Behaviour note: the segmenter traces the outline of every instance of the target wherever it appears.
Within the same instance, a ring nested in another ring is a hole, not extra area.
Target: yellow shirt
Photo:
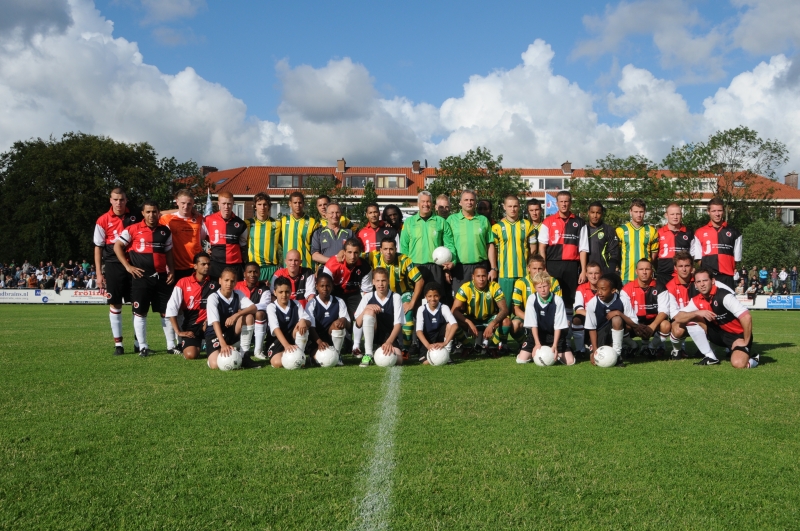
[[[623,282],[628,282],[636,279],[636,264],[642,259],[652,260],[652,253],[658,253],[659,247],[659,241],[656,228],[648,224],[644,224],[638,229],[633,226],[631,222],[628,222],[623,225],[616,228],[616,233],[619,240],[621,251],[621,270],[620,275]]]
[[[493,281],[489,283],[486,290],[479,290],[475,288],[474,284],[471,280],[470,282],[463,284],[456,294],[455,298],[466,304],[466,311],[463,312],[465,316],[471,317],[479,321],[485,321],[497,314],[499,309],[498,304],[499,301],[504,301],[505,297],[498,283]]]

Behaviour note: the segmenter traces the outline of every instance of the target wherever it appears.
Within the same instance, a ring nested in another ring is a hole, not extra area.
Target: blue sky
[[[219,2],[204,0],[43,0],[36,10],[22,0],[12,0],[7,23],[0,22],[0,96],[7,95],[0,107],[0,144],[78,129],[129,141],[150,141],[160,153],[223,167],[242,164],[330,164],[341,155],[358,164],[406,164],[413,158],[437,159],[484,144],[514,165],[553,166],[568,158],[583,166],[610,152],[623,156],[637,152],[658,161],[672,145],[698,140],[719,129],[745,124],[767,136],[780,139],[800,156],[800,138],[793,125],[800,116],[794,58],[800,38],[800,3],[793,0],[732,0],[728,2],[686,2],[674,0],[644,0],[624,2],[406,2],[396,5],[372,2]]]

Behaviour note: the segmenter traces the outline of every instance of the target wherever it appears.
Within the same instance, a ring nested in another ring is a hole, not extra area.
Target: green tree
[[[365,185],[360,201],[354,205],[348,210],[350,219],[361,226],[365,226],[367,222],[366,217],[367,204],[377,202],[378,197],[375,191],[375,187],[373,181],[368,181]]]
[[[174,190],[186,185],[179,181],[195,166],[192,161],[180,164],[171,159],[159,160],[154,149],[147,143],[127,144],[103,137],[78,133],[67,133],[60,139],[34,139],[16,142],[9,151],[0,154],[0,206],[4,215],[0,219],[0,260],[20,259],[45,260],[91,259],[93,251],[92,235],[96,218],[109,208],[109,191],[118,185],[126,190],[130,206],[140,205],[144,199],[153,199],[163,207],[170,205]]]
[[[508,194],[523,198],[529,189],[517,170],[505,170],[502,166],[503,155],[499,155],[495,160],[488,148],[479,147],[463,155],[446,157],[440,160],[435,179],[425,188],[435,197],[444,194],[450,197],[454,212],[459,211],[459,197],[462,190],[471,189],[476,191],[479,199],[486,199],[492,201],[494,218],[499,219],[503,214],[501,202]]]
[[[312,176],[304,180],[304,187],[303,192],[306,197],[307,209],[308,214],[318,220],[320,217],[316,205],[317,198],[323,195],[327,195],[331,200],[340,204],[344,212],[347,204],[351,201],[352,192],[349,187],[341,186],[335,178],[320,177]],[[284,203],[288,206],[288,194],[284,199]],[[351,217],[349,208],[346,214]]]
[[[743,263],[749,269],[754,266],[758,267],[767,266],[768,268],[785,266],[789,268],[800,263],[800,231],[797,226],[793,227],[787,227],[777,219],[768,220],[758,219],[747,225],[742,231],[743,239]]]

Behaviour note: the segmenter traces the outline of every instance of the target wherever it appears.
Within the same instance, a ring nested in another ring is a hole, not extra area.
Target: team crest
[[[688,241],[688,237],[685,233],[683,236],[683,239],[686,241]]]
[[[130,220],[132,221],[132,222],[136,220],[135,216],[131,216]]]
[[[599,239],[603,239],[604,237],[604,232],[600,231],[602,232],[597,233],[597,238]]]
[[[726,236],[731,237],[732,235],[730,231],[727,231],[726,234]]]
[[[139,304],[138,302],[134,302],[133,305],[133,307],[138,309],[139,308]]]
[[[657,290],[655,289],[653,290],[652,291],[652,295],[657,295]]]
[[[577,227],[576,228],[578,227],[578,223],[577,222],[573,222],[573,227]]]
[[[237,222],[235,222],[234,225],[235,228],[238,228],[239,227],[239,223]]]
[[[718,301],[716,300],[713,301],[713,306],[716,306],[714,307],[718,306]]]

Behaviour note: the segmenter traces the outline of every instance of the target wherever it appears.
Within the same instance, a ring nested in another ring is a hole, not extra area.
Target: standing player
[[[261,270],[258,264],[254,262],[247,262],[244,269],[244,280],[237,283],[234,289],[244,294],[252,302],[257,305],[258,309],[254,315],[246,315],[243,323],[240,342],[240,346],[244,356],[254,355],[259,359],[265,359],[263,352],[263,344],[266,333],[266,325],[267,317],[265,309],[271,301],[271,294],[270,287],[264,282],[259,279]],[[255,334],[255,349],[251,351],[251,344]]]
[[[517,363],[526,363],[531,361],[543,344],[551,347],[556,355],[556,359],[567,365],[574,365],[576,360],[572,353],[566,350],[566,338],[569,326],[563,301],[560,297],[550,292],[551,279],[547,271],[540,271],[532,278],[532,282],[535,287],[536,294],[528,298],[526,307],[524,325],[527,330],[527,337],[517,358]]]
[[[401,330],[403,322],[402,302],[400,296],[389,289],[389,274],[386,269],[378,268],[372,272],[372,282],[374,286],[374,292],[364,294],[355,312],[355,322],[357,326],[363,328],[365,343],[365,353],[361,360],[360,367],[366,367],[370,365],[376,343],[386,353],[394,352],[397,357],[397,364],[402,366],[403,360],[400,349],[396,346]]]
[[[332,295],[333,287],[333,280],[327,273],[319,273],[317,280],[317,296],[309,302],[306,308],[310,324],[310,339],[316,343],[318,350],[323,350],[332,345],[339,355],[340,359],[339,364],[342,365],[341,358],[341,351],[347,330],[350,328],[350,318],[345,303],[339,298]]]
[[[459,325],[467,335],[474,339],[474,349],[480,348],[487,349],[491,357],[496,357],[498,349],[501,345],[501,337],[507,337],[510,330],[511,324],[508,318],[509,312],[502,290],[497,282],[490,282],[488,276],[488,267],[481,265],[474,268],[472,280],[461,286],[456,294],[452,312]],[[492,346],[488,347],[491,339]]]
[[[585,354],[585,342],[584,325],[586,317],[586,305],[596,296],[597,288],[597,284],[602,275],[602,266],[595,262],[590,262],[587,266],[587,282],[579,285],[575,295],[574,312],[572,323],[573,336],[576,350],[575,357],[583,357]],[[612,271],[610,275],[616,275]]]
[[[290,193],[290,202],[291,214],[282,217],[281,221],[282,227],[284,260],[288,255],[289,251],[296,250],[300,253],[301,266],[305,268],[314,267],[311,250],[311,242],[314,231],[319,224],[316,220],[305,213],[305,197],[300,191]]]
[[[452,283],[453,291],[457,292],[461,285],[470,281],[474,269],[479,266],[483,266],[489,264],[488,246],[494,240],[488,218],[476,212],[477,197],[475,190],[463,190],[461,194],[460,201],[461,211],[448,217],[447,222],[453,235],[454,250],[452,261],[442,265]],[[491,267],[489,275],[491,281],[497,278],[497,267]]]
[[[644,222],[646,207],[645,202],[640,199],[633,199],[629,211],[631,220],[615,230],[620,243],[621,253],[621,268],[620,275],[623,285],[635,280],[637,276],[637,265],[641,259],[656,262],[659,246],[658,234],[654,227]]]
[[[110,209],[97,219],[93,239],[95,247],[94,258],[97,275],[97,284],[99,288],[104,288],[109,305],[109,314],[111,329],[115,344],[114,356],[124,354],[122,331],[122,305],[124,301],[130,301],[131,276],[117,258],[114,247],[119,235],[128,227],[141,221],[143,216],[138,212],[133,212],[128,207],[126,193],[120,188],[114,188],[110,194]],[[140,351],[135,345],[135,352]],[[105,262],[105,271],[102,269]]]
[[[295,300],[290,299],[291,282],[283,277],[275,279],[275,300],[267,308],[270,332],[275,338],[268,351],[271,366],[279,369],[282,365],[282,357],[284,352],[292,352],[298,349],[305,352],[309,337],[310,318],[304,308]]]
[[[740,262],[742,258],[742,235],[738,230],[728,225],[724,219],[724,201],[718,197],[714,197],[709,201],[707,209],[710,220],[708,224],[695,230],[695,239],[694,258],[701,261],[701,267],[705,268],[712,272],[716,281],[720,282],[733,290],[735,286],[733,276],[736,269],[736,262]]]
[[[201,251],[195,255],[193,262],[195,274],[178,280],[172,292],[165,314],[180,342],[179,347],[184,358],[188,360],[196,359],[199,355],[204,336],[207,316],[207,299],[218,287],[208,276],[210,265],[210,257],[207,252]],[[180,324],[178,317],[183,317]]]
[[[697,293],[694,286],[692,255],[686,251],[677,251],[673,257],[675,275],[666,285],[666,289],[669,294],[669,316],[672,321],[670,338],[672,345],[671,360],[680,360],[688,357],[683,341],[686,331],[686,325],[677,323],[675,319],[679,311],[686,306]]]
[[[640,325],[644,325],[637,334],[643,338],[642,347],[644,347],[644,340],[651,338],[649,352],[651,356],[662,356],[664,352],[663,344],[669,336],[671,330],[671,326],[668,318],[669,314],[669,295],[664,286],[653,279],[653,271],[652,264],[646,259],[641,259],[638,263],[636,268],[637,276],[636,280],[627,284],[623,288],[623,292],[628,295]]]
[[[233,213],[233,196],[231,192],[223,191],[218,194],[218,203],[219,211],[206,217],[204,223],[209,240],[210,246],[211,263],[210,276],[214,279],[218,279],[223,269],[230,268],[236,272],[238,280],[243,277],[242,264],[248,252],[248,230],[245,222]]]
[[[618,366],[624,366],[622,355],[622,346],[626,328],[635,332],[643,326],[638,324],[638,317],[633,311],[628,297],[623,293],[618,293],[616,289],[616,274],[605,274],[597,281],[597,295],[587,303],[585,308],[586,314],[585,328],[589,333],[591,347],[590,362],[594,364],[594,354],[600,346],[611,345],[618,357]]]
[[[705,357],[695,365],[715,365],[720,363],[709,342],[731,350],[731,365],[735,368],[755,368],[759,362],[759,355],[752,354],[752,319],[750,313],[738,300],[732,290],[722,283],[716,283],[711,271],[701,267],[695,274],[695,287],[698,293],[676,316],[676,322],[681,324],[694,323],[698,326],[687,326],[689,333],[698,349]]]
[[[449,355],[452,351],[452,342],[458,331],[458,324],[449,307],[441,303],[440,286],[435,283],[427,283],[424,288],[425,302],[417,309],[416,324],[416,332],[420,345],[420,363],[429,364],[427,357],[428,351],[437,349],[446,348]]]
[[[424,282],[419,271],[407,256],[397,253],[395,239],[386,236],[380,243],[380,250],[369,253],[366,256],[373,271],[378,268],[386,269],[389,274],[389,287],[391,291],[401,296],[404,321],[402,332],[403,338],[402,349],[404,359],[408,359],[408,354],[412,344],[412,336],[414,329],[414,319],[413,312],[421,299]]]
[[[290,294],[290,299],[298,301],[304,309],[308,301],[314,298],[315,294],[315,282],[314,271],[301,265],[301,256],[299,251],[295,250],[290,250],[286,255],[286,267],[277,270],[271,280],[271,288],[274,295],[275,283],[278,278],[287,278],[290,282],[291,289]]]
[[[243,294],[234,289],[237,280],[235,268],[225,268],[221,273],[219,280],[219,289],[210,295],[207,300],[207,320],[205,336],[206,348],[210,353],[207,360],[208,367],[212,369],[218,369],[217,360],[219,356],[231,356],[231,350],[239,339],[245,316],[255,314],[257,310],[257,306]],[[242,368],[262,368],[252,361],[248,355],[242,353]]]
[[[368,253],[379,250],[381,241],[388,237],[397,241],[398,235],[396,230],[380,219],[380,210],[377,203],[371,203],[367,206],[366,213],[367,223],[365,227],[358,231],[357,235],[363,244],[364,252]]]
[[[525,276],[528,256],[535,254],[538,249],[538,243],[534,233],[533,224],[528,220],[520,218],[520,201],[515,195],[508,195],[503,202],[505,217],[492,226],[493,241],[489,243],[489,260],[491,265],[499,274],[496,279],[506,297],[506,305],[511,305],[515,282]]]
[[[543,212],[540,199],[535,198],[529,198],[526,204],[526,209],[529,221],[531,221],[535,235],[538,242],[538,235],[541,228],[543,217]]]
[[[677,252],[689,252],[696,255],[693,248],[696,244],[693,230],[685,226],[682,222],[682,209],[680,205],[674,202],[667,206],[665,215],[668,224],[658,229],[659,248],[657,266],[657,280],[664,285],[668,284],[673,278],[675,274],[675,263],[673,259]]]
[[[269,282],[282,263],[281,234],[281,221],[270,217],[271,201],[267,194],[260,192],[254,196],[255,217],[245,220],[248,230],[248,261],[256,263],[259,267],[259,276],[257,280]]]
[[[604,223],[604,218],[605,208],[600,201],[596,201],[590,204],[588,211],[588,222],[587,226],[589,241],[589,247],[588,262],[593,262],[599,264],[602,270],[601,274],[610,273],[616,273],[620,265],[620,246],[615,229],[611,226]]]
[[[173,352],[176,346],[172,327],[165,318],[165,314],[172,290],[169,285],[173,282],[172,236],[168,227],[159,224],[159,207],[154,201],[145,201],[142,208],[143,221],[125,228],[114,245],[114,251],[119,261],[133,278],[131,284],[131,297],[134,315],[134,329],[140,345],[140,357],[146,357],[153,353],[147,342],[146,318],[150,307],[161,315],[162,327],[165,333],[168,351]]]

